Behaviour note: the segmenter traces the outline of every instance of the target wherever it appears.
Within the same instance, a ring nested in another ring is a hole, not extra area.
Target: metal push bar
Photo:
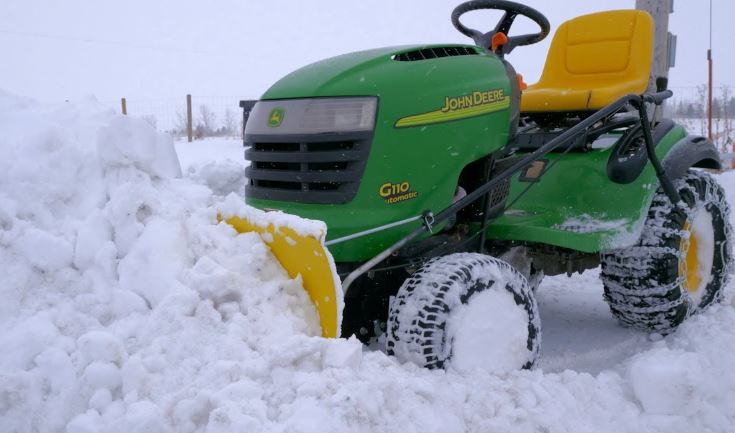
[[[358,278],[414,239],[426,232],[431,232],[431,225],[441,223],[484,196],[499,184],[530,165],[558,147],[586,131],[596,123],[614,114],[627,105],[632,105],[639,111],[648,158],[651,162],[664,191],[673,203],[678,203],[680,199],[671,179],[669,179],[655,153],[650,124],[646,110],[645,103],[649,102],[658,105],[674,94],[669,90],[655,93],[639,95],[631,94],[624,96],[607,106],[599,110],[545,144],[514,165],[499,174],[483,185],[435,215],[428,211],[424,212],[424,225],[416,229],[351,272],[343,281],[343,292],[346,294],[351,284]]]

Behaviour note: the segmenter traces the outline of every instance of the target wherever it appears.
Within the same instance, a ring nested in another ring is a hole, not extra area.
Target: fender
[[[608,178],[612,181],[619,184],[628,184],[634,182],[640,175],[648,163],[648,158],[644,142],[642,129],[640,125],[636,125],[629,129],[615,146],[612,151],[608,160],[606,169]],[[664,119],[652,129],[652,139],[655,147],[657,146],[675,125],[673,121],[669,119]]]
[[[689,168],[693,167],[715,169],[722,169],[719,153],[713,143],[704,137],[698,136],[688,136],[675,144],[665,157],[662,163],[668,177],[672,179],[677,179],[683,176]]]

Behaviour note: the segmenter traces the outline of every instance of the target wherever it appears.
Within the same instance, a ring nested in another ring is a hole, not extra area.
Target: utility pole
[[[668,27],[669,15],[673,12],[674,0],[636,0],[636,9],[646,11],[653,17],[655,25],[653,62],[651,66],[651,75],[649,79],[648,92],[654,92],[658,90],[657,79],[665,79],[661,83],[664,87],[668,87],[668,72],[669,68],[674,66],[674,62],[676,43],[676,37],[668,32]],[[657,118],[661,114],[657,112]]]
[[[708,127],[708,137],[711,142],[713,140],[712,127],[712,112],[713,90],[713,69],[712,46],[712,0],[710,0],[709,5],[709,45],[707,53],[708,67],[708,100],[707,105]]]

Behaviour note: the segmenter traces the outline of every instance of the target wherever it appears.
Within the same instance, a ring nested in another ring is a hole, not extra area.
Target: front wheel
[[[451,368],[461,371],[468,371],[478,368],[493,372],[500,372],[533,367],[538,357],[540,340],[540,323],[537,304],[525,278],[509,264],[496,258],[474,253],[458,253],[430,260],[404,282],[390,306],[388,329],[387,352],[402,361],[409,361],[426,368]]]

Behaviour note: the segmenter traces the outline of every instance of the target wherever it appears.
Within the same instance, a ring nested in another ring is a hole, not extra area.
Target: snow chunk
[[[108,362],[93,362],[87,366],[82,376],[83,381],[90,389],[103,389],[114,390],[121,385],[121,376],[119,368],[115,364]]]
[[[215,194],[223,196],[233,193],[240,197],[244,196],[245,185],[247,181],[244,175],[243,163],[226,160],[218,163],[199,164],[188,168],[188,175],[193,180],[207,186]]]
[[[112,303],[113,311],[116,317],[125,317],[134,313],[143,313],[148,311],[148,305],[145,299],[136,293],[128,290],[115,289],[113,292]]]
[[[685,415],[691,407],[691,401],[695,393],[695,386],[702,367],[696,354],[680,351],[674,351],[663,348],[653,350],[634,357],[629,368],[629,377],[636,397],[646,412],[659,415]]]
[[[112,167],[123,167],[127,165],[131,165],[152,175],[161,178],[171,178],[181,176],[181,170],[171,136],[157,133],[145,120],[133,117],[116,117],[105,127],[100,130],[98,142],[98,151],[100,158],[105,165]]]
[[[491,288],[473,296],[471,303],[456,306],[448,320],[448,337],[453,341],[451,366],[459,371],[469,372],[475,369],[488,369],[488,360],[493,360],[492,371],[497,373],[513,371],[527,362],[528,354],[527,346],[529,317],[523,308],[515,303],[512,293],[504,289],[504,282],[498,282]],[[500,286],[500,290],[493,289]]]
[[[163,411],[157,406],[149,401],[140,401],[131,404],[126,413],[124,425],[124,431],[144,433],[161,433],[170,430],[164,427]]]
[[[80,414],[73,418],[66,426],[66,433],[97,433],[103,430],[101,417],[97,411],[91,410],[85,413]]]
[[[276,229],[280,227],[287,227],[293,230],[298,234],[302,236],[312,236],[318,239],[324,239],[327,230],[325,222],[315,220],[311,220],[284,213],[280,211],[274,211],[266,212],[246,205],[240,197],[231,194],[226,197],[225,201],[220,207],[222,217],[225,219],[235,216],[241,217],[262,227],[273,225]]]
[[[88,365],[95,361],[106,362],[120,364],[125,356],[125,350],[119,339],[110,333],[101,331],[91,331],[78,338],[77,342],[78,349],[83,358],[83,364]]]
[[[40,312],[25,320],[18,322],[16,326],[0,334],[0,345],[5,353],[4,357],[0,357],[0,371],[18,369],[24,369],[33,361],[35,357],[41,353],[49,346],[59,339],[59,331],[52,321],[48,313]]]
[[[190,280],[192,285],[200,294],[203,299],[211,299],[217,304],[230,301],[239,302],[241,298],[242,291],[241,282],[235,276],[235,275],[209,257],[205,256],[199,259],[189,273]]]
[[[55,271],[72,264],[73,254],[73,247],[67,240],[53,235],[45,231],[34,228],[29,228],[23,232],[19,238],[14,241],[13,247],[31,263],[40,269],[48,272]]]
[[[322,356],[322,363],[325,368],[346,368],[355,369],[359,368],[362,361],[362,352],[363,348],[362,343],[353,336],[348,340],[338,340],[324,346]]]
[[[77,235],[74,251],[74,264],[76,268],[82,270],[90,268],[95,263],[95,259],[99,251],[104,248],[106,243],[112,240],[112,229],[108,221],[100,210],[96,210],[85,219],[80,228]]]
[[[141,296],[152,306],[158,305],[168,293],[180,273],[189,263],[185,238],[181,226],[176,223],[172,223],[156,218],[147,225],[129,253],[122,259],[119,266],[120,282],[121,288],[134,292]]]
[[[89,407],[98,411],[101,412],[112,403],[113,398],[110,389],[106,388],[101,388],[96,390],[90,399],[88,403]]]

